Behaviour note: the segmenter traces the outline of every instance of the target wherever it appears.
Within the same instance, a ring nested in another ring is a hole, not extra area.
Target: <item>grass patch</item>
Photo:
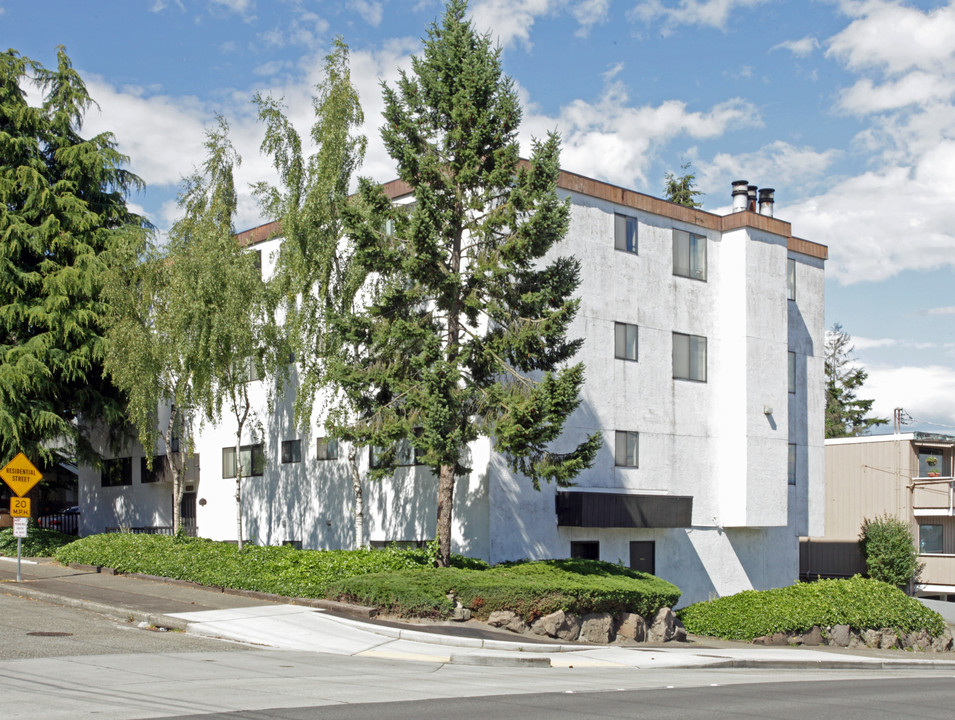
[[[689,633],[730,639],[748,640],[777,632],[792,633],[808,632],[814,625],[823,628],[839,625],[848,625],[855,630],[892,628],[899,632],[912,632],[924,629],[936,636],[944,631],[946,624],[940,615],[891,585],[874,580],[857,576],[846,580],[824,580],[765,591],[745,591],[735,595],[691,605],[677,612]]]
[[[274,593],[292,597],[330,597],[374,605],[396,615],[435,618],[446,617],[454,607],[447,594],[452,593],[479,618],[485,618],[495,610],[513,610],[528,622],[559,609],[576,613],[629,611],[651,616],[659,607],[675,605],[681,593],[675,586],[652,576],[600,561],[560,560],[503,564],[493,568],[479,560],[452,555],[452,568],[432,568],[428,550],[388,548],[383,550],[331,551],[298,550],[288,547],[246,546],[241,553],[234,544],[191,538],[119,533],[86,537],[63,548],[55,555],[60,562],[108,566],[127,573],[137,572],[225,587]]]
[[[25,557],[52,557],[63,547],[77,540],[76,536],[69,535],[53,530],[40,528],[32,518],[28,525],[27,537],[22,538],[21,555]],[[12,528],[0,529],[0,555],[16,557],[17,553],[17,538],[14,537]]]

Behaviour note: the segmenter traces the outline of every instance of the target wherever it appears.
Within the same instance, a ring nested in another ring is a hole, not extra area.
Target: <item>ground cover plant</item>
[[[575,613],[632,611],[648,616],[661,607],[675,605],[680,595],[678,588],[654,576],[600,561],[558,560],[504,564],[492,568],[479,560],[452,555],[452,568],[433,568],[434,548],[337,551],[297,550],[292,548],[247,546],[241,551],[233,544],[193,538],[120,533],[87,537],[61,549],[56,556],[60,562],[107,566],[126,573],[136,572],[197,582],[202,584],[275,593],[292,597],[328,597],[355,601],[379,607],[394,614],[417,617],[445,618],[455,606],[449,593],[481,619],[494,610],[512,610],[528,621],[559,609]]]
[[[53,557],[59,549],[68,544],[76,541],[76,537],[53,530],[40,528],[32,519],[29,524],[27,537],[22,539],[21,553],[22,557]],[[12,528],[0,529],[0,555],[16,557],[17,553],[17,538],[14,537]]]
[[[823,628],[846,624],[855,630],[891,628],[899,632],[912,632],[924,629],[938,637],[947,627],[941,616],[893,586],[876,580],[856,576],[845,580],[824,580],[765,591],[746,591],[730,596],[691,605],[679,611],[679,615],[689,633],[732,639],[748,640],[773,633],[804,633],[816,626]]]

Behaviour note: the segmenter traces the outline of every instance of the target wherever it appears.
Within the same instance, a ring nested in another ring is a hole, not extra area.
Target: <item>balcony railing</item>
[[[920,584],[925,585],[955,585],[955,555],[949,555],[934,554],[930,555],[920,555],[918,560],[925,564],[920,577]]]

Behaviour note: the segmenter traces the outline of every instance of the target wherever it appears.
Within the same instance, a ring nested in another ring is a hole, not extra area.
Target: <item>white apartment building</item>
[[[522,558],[593,557],[647,570],[680,586],[685,604],[718,595],[792,584],[799,574],[799,536],[822,534],[824,514],[824,246],[794,237],[789,223],[772,217],[774,191],[734,182],[733,212],[723,216],[675,204],[564,171],[558,187],[571,202],[570,230],[554,252],[581,260],[580,309],[569,336],[585,338],[577,358],[587,366],[582,401],[554,450],[572,448],[591,432],[602,432],[605,444],[593,466],[579,475],[571,490],[543,484],[540,491],[510,471],[486,439],[469,447],[472,474],[459,479],[455,495],[453,551],[497,562]],[[263,381],[255,381],[256,414],[242,452],[254,475],[243,482],[245,536],[258,544],[294,543],[304,548],[349,548],[353,541],[353,497],[345,450],[326,438],[317,415],[308,433],[294,426],[291,389],[269,413]],[[81,535],[115,527],[158,528],[171,525],[171,486],[161,472],[148,478],[140,449],[105,473],[88,468],[80,472]],[[427,541],[435,537],[436,477],[410,458],[390,479],[364,486],[366,539],[371,544]],[[203,428],[194,443],[198,456],[188,480],[184,512],[202,537],[236,541],[233,426]],[[264,273],[271,270],[280,243],[273,224],[245,232],[243,239],[262,252]],[[408,189],[396,180],[385,188],[399,202]]]

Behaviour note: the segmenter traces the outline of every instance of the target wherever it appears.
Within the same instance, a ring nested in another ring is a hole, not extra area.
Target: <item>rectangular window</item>
[[[623,467],[638,467],[639,449],[639,433],[630,431],[615,431],[615,465]]]
[[[791,351],[788,354],[788,393],[795,393],[796,389],[796,353]]]
[[[385,448],[374,446],[369,446],[369,466],[372,468],[378,468],[381,464],[381,458],[385,451]]]
[[[637,218],[619,214],[615,214],[614,221],[615,249],[636,254],[638,250],[637,247]]]
[[[337,438],[327,437],[317,439],[317,459],[321,461],[328,460],[337,460],[339,457],[339,447]]]
[[[705,281],[707,276],[706,237],[679,230],[673,229],[673,274],[694,279]]]
[[[797,455],[796,450],[796,444],[790,443],[788,447],[788,485],[796,485],[796,475],[797,471],[796,458]]]
[[[102,487],[106,487],[127,486],[132,484],[132,457],[124,457],[105,460],[104,465],[101,471],[101,481]]]
[[[796,261],[791,258],[787,260],[787,296],[788,300],[796,300]]]
[[[683,379],[703,382],[707,381],[707,341],[705,337],[674,332],[672,353],[673,363],[673,379]]]
[[[572,559],[576,559],[599,560],[599,541],[571,541],[570,546],[570,555]]]
[[[638,357],[638,326],[630,324],[614,322],[615,338],[615,358],[637,361]]]
[[[234,371],[239,381],[245,383],[253,381],[261,380],[262,376],[257,358],[251,357],[247,357],[236,364]]]
[[[140,459],[141,471],[141,484],[149,483],[162,482],[167,480],[167,467],[166,465],[167,455],[159,455],[152,458],[152,470],[148,469],[145,456]]]
[[[264,443],[241,446],[239,459],[243,477],[258,476],[263,475],[265,462]],[[222,448],[222,478],[236,478],[237,472],[235,446]]]
[[[943,526],[940,524],[919,524],[919,552],[923,554],[943,553]]]
[[[258,270],[260,275],[260,279],[262,279],[262,249],[258,249],[253,251],[254,263],[254,267]]]
[[[942,453],[942,448],[918,447],[917,449],[919,466],[918,477],[932,477],[947,476],[945,459]]]
[[[281,461],[283,464],[300,463],[302,458],[301,455],[301,440],[295,440],[283,441],[281,447]]]
[[[399,443],[398,452],[398,466],[409,466],[421,464],[420,460],[421,452],[415,448],[409,440],[404,440]]]

